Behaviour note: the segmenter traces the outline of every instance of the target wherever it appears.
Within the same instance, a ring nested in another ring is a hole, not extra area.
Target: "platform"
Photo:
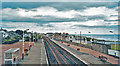
[[[91,64],[109,64],[109,63],[101,61],[101,60],[89,54],[76,51],[76,50],[65,45],[57,41],[53,40],[51,41],[53,41],[63,48],[77,58],[83,62],[88,65]]]
[[[28,56],[25,56],[25,58],[22,62],[22,64],[48,64],[46,53],[43,41],[41,38],[39,41],[38,39],[38,41],[31,49]]]

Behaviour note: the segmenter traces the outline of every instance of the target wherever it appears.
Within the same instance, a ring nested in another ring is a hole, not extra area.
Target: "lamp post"
[[[29,33],[29,50],[31,50],[30,43],[31,35]]]
[[[87,40],[87,36],[85,34],[85,40],[86,44],[88,44]]]
[[[38,40],[38,33],[36,31],[36,43]]]
[[[32,30],[33,36],[33,43],[34,41],[34,32]]]
[[[23,44],[22,48],[23,46],[22,55],[22,60],[24,60],[24,32],[30,30],[28,29],[24,30],[23,31]]]
[[[61,34],[61,42],[62,40],[62,32]]]
[[[34,36],[34,32],[32,30],[33,36],[33,47],[35,42],[34,40],[35,40]]]
[[[84,36],[84,40],[85,38],[84,43],[87,44],[87,39],[85,34],[83,34]]]
[[[92,34],[91,37],[91,41],[90,39],[91,45],[91,50],[92,48]],[[90,32],[89,32],[87,33],[92,33]]]
[[[37,36],[37,31],[36,33],[36,43],[38,39]]]
[[[35,38],[34,39],[35,39],[35,42],[36,42],[36,32],[35,32]],[[36,43],[35,44],[36,44]]]
[[[81,39],[82,39],[81,34],[81,30],[80,33],[80,44],[82,44]]]
[[[115,40],[116,36],[115,38],[116,34],[112,31],[109,31],[109,32],[114,34],[114,38],[115,48],[115,53],[114,53],[116,57],[116,41]]]
[[[77,34],[77,32],[75,32],[76,36]],[[78,36],[77,35],[77,40],[78,40]],[[78,45],[78,41],[77,42],[77,47]]]
[[[37,37],[39,40],[39,34],[38,32]]]
[[[37,33],[36,31],[35,38],[36,43],[37,41]]]
[[[53,33],[52,36],[52,40],[54,36],[54,35]]]

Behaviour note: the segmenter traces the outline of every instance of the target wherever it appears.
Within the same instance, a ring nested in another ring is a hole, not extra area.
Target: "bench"
[[[99,59],[103,60],[101,61],[106,61],[107,59],[107,57],[103,56],[99,56]]]

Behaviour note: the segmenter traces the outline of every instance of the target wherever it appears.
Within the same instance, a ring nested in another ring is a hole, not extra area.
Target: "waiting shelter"
[[[18,64],[18,60],[19,50],[21,48],[11,48],[7,50],[4,52],[4,64]]]

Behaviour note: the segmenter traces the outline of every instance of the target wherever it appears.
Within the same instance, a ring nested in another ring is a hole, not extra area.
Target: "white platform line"
[[[64,49],[71,54],[80,60],[87,65],[90,64],[80,58],[76,55],[72,53],[72,52],[67,49],[64,48],[66,47],[64,47],[59,44],[58,43],[59,42],[55,42],[57,41],[51,39],[51,40],[59,45],[60,47]]]
[[[47,65],[49,65],[47,56],[44,44],[44,40],[42,38],[42,45],[43,43],[45,53]]]

